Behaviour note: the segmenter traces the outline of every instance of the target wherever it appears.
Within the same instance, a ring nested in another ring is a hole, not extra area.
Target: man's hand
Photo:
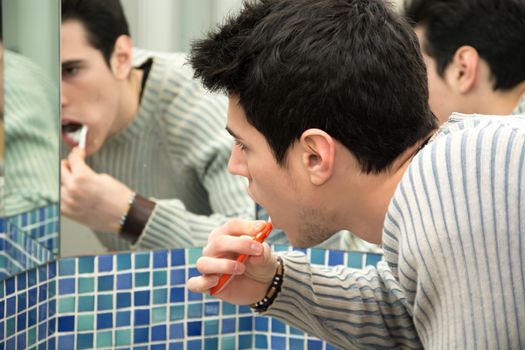
[[[119,224],[120,219],[128,207],[128,201],[131,196],[133,191],[123,184],[107,174],[97,174],[86,164],[84,159],[85,155],[84,150],[75,147],[66,159],[61,161],[61,210],[64,215],[97,231],[108,232],[118,232]]]
[[[197,260],[196,266],[202,276],[190,278],[187,283],[188,288],[194,292],[204,293],[216,285],[221,274],[229,274],[234,275],[228,285],[220,292],[214,295],[221,299],[234,304],[243,305],[255,303],[264,297],[276,271],[278,262],[267,243],[256,242],[251,238],[260,231],[264,222],[258,221],[232,220],[225,225],[215,230],[210,234],[207,245],[203,250],[203,256]],[[240,254],[246,254],[250,256],[244,263],[236,262],[236,257]]]

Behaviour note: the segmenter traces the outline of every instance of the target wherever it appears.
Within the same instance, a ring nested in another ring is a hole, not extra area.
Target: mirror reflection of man
[[[223,96],[206,93],[199,83],[193,79],[191,70],[180,64],[180,56],[148,56],[136,67],[132,60],[132,43],[122,8],[118,0],[62,0],[61,48],[62,72],[62,139],[72,150],[61,165],[61,205],[63,214],[93,229],[105,245],[112,250],[128,249],[132,246],[141,249],[196,246],[204,244],[210,231],[225,221],[230,216],[253,217],[255,209],[254,203],[245,192],[246,183],[239,177],[231,176],[226,169],[232,141],[224,129],[226,110],[226,100]],[[71,135],[85,124],[88,129],[85,151],[77,147],[77,142]]]
[[[488,1],[470,0],[455,1],[441,0],[409,0],[404,2],[404,15],[412,22],[420,43],[427,68],[429,87],[429,102],[432,110],[442,123],[446,121],[452,112],[490,114],[519,114],[525,112],[525,28],[525,5],[523,1],[502,1],[492,0]]]

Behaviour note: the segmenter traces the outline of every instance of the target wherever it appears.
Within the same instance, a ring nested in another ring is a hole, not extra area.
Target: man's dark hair
[[[424,43],[422,49],[436,61],[437,72],[441,77],[457,49],[464,45],[473,46],[487,63],[494,78],[493,88],[503,90],[510,89],[525,80],[525,0],[406,0],[403,11],[405,15],[414,26],[421,26],[425,31]]]
[[[87,32],[88,42],[95,48],[101,51],[108,65],[117,39],[121,35],[129,35],[129,31],[128,24],[123,10],[119,0],[62,0],[61,8],[62,18],[62,22],[70,20],[76,20],[83,24]]]
[[[428,106],[428,92],[425,67],[415,34],[407,22],[387,7],[384,0],[263,0],[246,2],[239,15],[228,20],[204,39],[193,43],[190,59],[196,75],[211,91],[223,91],[231,95],[238,95],[249,122],[264,135],[280,165],[284,165],[288,148],[309,128],[321,128],[347,147],[357,158],[364,173],[379,172],[389,168],[394,159],[436,127],[436,120]]]

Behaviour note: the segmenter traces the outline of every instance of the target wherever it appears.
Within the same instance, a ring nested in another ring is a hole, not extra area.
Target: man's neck
[[[119,107],[119,116],[115,122],[115,129],[117,133],[124,129],[134,121],[138,113],[139,109],[141,88],[143,75],[143,71],[139,69],[133,68],[129,77],[124,83],[123,81],[124,86],[122,90]]]

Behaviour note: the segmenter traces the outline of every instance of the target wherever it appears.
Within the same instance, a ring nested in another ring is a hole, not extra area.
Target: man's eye
[[[76,67],[65,67],[67,68],[63,68],[62,73],[65,76],[73,76],[77,74],[78,72],[78,68]]]
[[[241,142],[237,141],[235,141],[235,143],[242,151],[246,150],[246,147]]]

